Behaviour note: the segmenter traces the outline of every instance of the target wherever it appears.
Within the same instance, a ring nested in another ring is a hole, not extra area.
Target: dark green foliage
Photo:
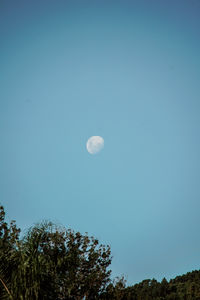
[[[13,269],[16,268],[17,264],[16,259],[16,252],[18,248],[20,230],[16,227],[15,221],[11,221],[8,225],[6,221],[5,223],[5,212],[3,206],[0,206],[0,299],[12,299],[11,290],[11,285],[13,273]]]
[[[126,287],[124,277],[110,281],[110,275],[111,271],[108,268],[111,262],[111,254],[109,246],[99,245],[98,240],[93,237],[59,227],[49,222],[40,223],[29,229],[23,238],[19,239],[20,230],[16,226],[13,220],[9,224],[5,222],[5,215],[4,208],[0,205],[0,300],[7,300],[93,300],[97,299],[102,300],[200,300],[200,271],[194,271],[181,276],[178,276],[168,282],[165,278],[159,283],[154,279],[147,279],[135,285]]]
[[[0,288],[0,299],[5,299],[22,300],[53,300],[84,299],[99,299],[99,294],[104,291],[110,280],[110,271],[107,269],[111,262],[111,254],[109,246],[100,245],[97,239],[73,231],[58,227],[51,223],[47,223],[37,224],[26,233],[23,239],[19,240],[18,236],[19,231],[13,222],[9,226],[4,222],[5,213],[1,206],[0,241],[0,261],[2,270],[0,274],[0,278],[2,281]]]
[[[111,289],[109,285],[107,292],[107,295],[102,295],[102,300],[111,299],[116,300],[120,299],[121,300],[200,300],[200,271],[193,271],[185,275],[179,276],[173,279],[168,282],[165,278],[161,282],[157,282],[155,279],[149,280],[144,280],[140,283],[133,286],[126,287],[120,288],[116,286]]]

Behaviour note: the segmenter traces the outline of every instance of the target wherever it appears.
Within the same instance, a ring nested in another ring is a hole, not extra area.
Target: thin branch
[[[0,280],[5,289],[11,298],[12,298],[12,296],[8,288],[0,276]]]

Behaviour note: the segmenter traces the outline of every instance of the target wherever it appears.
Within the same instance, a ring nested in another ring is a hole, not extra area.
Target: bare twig
[[[5,289],[11,298],[12,298],[12,296],[8,288],[0,276],[0,280]]]

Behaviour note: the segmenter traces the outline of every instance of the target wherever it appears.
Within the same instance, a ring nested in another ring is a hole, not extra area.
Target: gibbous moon
[[[102,150],[104,146],[104,139],[100,136],[93,136],[89,138],[86,144],[87,151],[91,154],[95,154]]]

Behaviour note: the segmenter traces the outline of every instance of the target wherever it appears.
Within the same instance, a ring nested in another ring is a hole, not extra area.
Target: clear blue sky
[[[103,243],[111,245],[113,260],[112,266],[113,276],[125,274],[130,284],[149,278],[169,278],[200,267],[200,156],[200,0],[155,0],[119,1],[17,0],[0,0],[0,131],[1,142],[0,151],[0,201],[5,207],[9,220],[15,219],[22,230],[41,220],[48,219],[96,237]],[[104,149],[98,154],[93,156],[86,151],[86,140],[93,135],[101,135],[105,141]]]

